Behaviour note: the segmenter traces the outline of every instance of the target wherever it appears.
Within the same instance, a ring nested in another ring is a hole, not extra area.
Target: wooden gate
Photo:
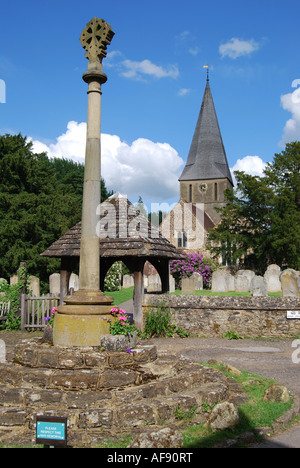
[[[29,330],[43,330],[46,325],[45,318],[51,317],[51,313],[53,308],[58,306],[60,298],[59,297],[50,295],[50,294],[38,297],[22,294],[21,297],[21,327],[22,331]]]

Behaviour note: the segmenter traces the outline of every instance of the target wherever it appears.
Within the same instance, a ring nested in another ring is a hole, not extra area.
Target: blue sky
[[[145,202],[175,202],[179,193],[178,179],[187,157],[203,96],[206,78],[205,64],[210,64],[210,83],[229,164],[232,169],[238,168],[251,173],[261,173],[265,163],[272,161],[274,154],[283,150],[285,142],[300,139],[300,95],[299,26],[300,4],[298,0],[275,1],[265,0],[232,0],[211,2],[166,0],[110,0],[106,2],[69,0],[36,2],[9,1],[1,5],[0,61],[0,133],[20,133],[32,140],[36,151],[47,150],[49,155],[83,160],[87,100],[86,85],[81,78],[88,64],[79,40],[80,32],[94,16],[105,19],[111,26],[115,34],[102,65],[109,79],[102,89],[102,174],[109,188],[124,193],[134,202],[140,194]]]

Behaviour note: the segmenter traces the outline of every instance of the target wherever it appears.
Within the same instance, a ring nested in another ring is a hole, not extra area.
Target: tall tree
[[[281,266],[288,266],[296,269],[300,269],[300,142],[294,142],[286,145],[286,149],[279,154],[275,154],[273,162],[267,164],[262,177],[248,175],[242,172],[236,172],[237,186],[236,190],[226,190],[226,197],[227,205],[220,210],[222,217],[220,224],[210,232],[209,237],[214,254],[218,255],[222,253],[234,261],[238,259],[248,266],[263,272],[267,265],[271,263],[276,263]]]
[[[42,281],[48,281],[49,274],[58,269],[60,264],[57,260],[41,257],[40,253],[44,250],[81,219],[82,193],[84,166],[68,160],[49,159],[45,153],[35,154],[32,150],[32,143],[26,142],[26,138],[20,135],[8,135],[0,136],[0,277],[8,277],[17,270],[21,261],[26,261],[28,270],[32,274],[39,276]],[[102,180],[101,189],[102,197],[106,198],[109,194]]]

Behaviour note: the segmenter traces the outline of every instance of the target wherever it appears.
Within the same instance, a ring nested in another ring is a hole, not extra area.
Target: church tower
[[[207,74],[207,79],[206,86],[198,119],[187,160],[185,167],[179,179],[180,185],[180,200],[194,204],[199,203],[204,203],[204,210],[216,225],[220,219],[220,214],[216,212],[215,207],[220,207],[224,206],[224,192],[226,188],[233,188],[233,183],[224,147],[216,113],[209,83],[209,77]]]

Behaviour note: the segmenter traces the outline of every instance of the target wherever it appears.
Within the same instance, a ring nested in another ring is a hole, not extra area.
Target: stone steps
[[[205,420],[207,408],[221,401],[235,398],[239,393],[230,381],[219,372],[188,360],[165,355],[157,356],[155,347],[139,348],[131,353],[99,353],[96,360],[94,350],[85,350],[84,360],[75,353],[50,347],[49,360],[53,365],[59,363],[59,368],[46,366],[45,347],[41,346],[35,349],[32,344],[16,351],[16,363],[0,364],[0,439],[3,443],[17,436],[29,441],[34,439],[35,423],[36,415],[54,415],[68,418],[68,443],[78,446],[96,444],[108,433],[112,435],[122,432],[129,432],[149,425],[174,424],[190,415],[194,415],[194,421],[201,422]],[[66,353],[72,354],[71,359],[67,359]],[[42,360],[44,367],[32,367],[41,365]],[[144,363],[139,362],[142,355]],[[33,357],[29,363],[29,354]]]

